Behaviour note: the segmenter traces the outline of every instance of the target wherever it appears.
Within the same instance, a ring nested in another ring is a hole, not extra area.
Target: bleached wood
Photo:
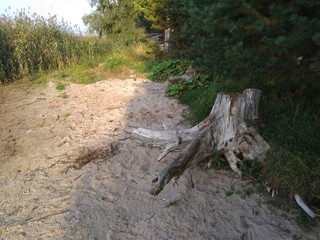
[[[247,89],[241,94],[233,94],[219,93],[208,117],[197,125],[188,129],[172,130],[156,131],[140,128],[135,129],[134,133],[146,138],[161,141],[167,144],[164,150],[157,160],[161,159],[170,152],[183,144],[187,144],[180,154],[168,165],[162,171],[153,181],[153,187],[150,193],[154,195],[159,194],[165,185],[173,178],[178,178],[186,169],[195,165],[204,159],[210,157],[215,151],[224,155],[229,164],[230,168],[239,175],[241,176],[241,172],[238,168],[244,158],[249,160],[258,159],[262,161],[269,146],[258,132],[256,127],[259,116],[258,114],[261,91],[257,89]]]
[[[310,217],[315,218],[316,216],[316,215],[304,202],[298,194],[295,194],[294,197],[297,203]]]

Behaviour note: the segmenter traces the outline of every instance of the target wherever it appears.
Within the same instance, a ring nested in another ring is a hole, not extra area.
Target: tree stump
[[[257,124],[259,120],[258,114],[261,91],[257,89],[245,89],[242,94],[233,94],[219,93],[217,96],[209,116],[204,120],[195,126],[188,129],[172,130],[156,131],[140,128],[134,129],[134,133],[146,138],[164,142],[167,145],[157,160],[159,161],[171,151],[184,145],[185,147],[177,157],[163,169],[159,175],[151,182],[153,186],[150,192],[153,195],[158,195],[169,181],[173,178],[177,179],[187,169],[194,166],[201,161],[209,157],[215,152],[224,156],[228,162],[232,170],[241,176],[241,172],[239,167],[244,159],[252,160],[256,159],[263,161],[267,150],[269,149],[269,145],[264,141],[257,128]]]

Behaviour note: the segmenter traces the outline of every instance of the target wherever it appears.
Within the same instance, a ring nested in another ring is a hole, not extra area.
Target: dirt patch
[[[150,196],[151,181],[160,170],[175,156],[170,154],[163,163],[154,161],[160,153],[159,144],[131,137],[131,129],[137,126],[162,130],[164,125],[170,129],[183,128],[187,125],[181,116],[185,109],[174,100],[165,97],[165,85],[141,79],[133,80],[110,79],[89,85],[70,84],[64,91],[58,91],[53,83],[49,83],[47,87],[35,89],[28,88],[0,87],[0,114],[1,118],[0,133],[0,239],[295,239],[320,239],[319,228],[309,233],[303,233],[295,223],[296,212],[285,212],[268,207],[266,198],[256,193],[247,194],[250,187],[231,172],[224,172],[194,168],[180,178],[178,187],[168,185],[158,197]]]

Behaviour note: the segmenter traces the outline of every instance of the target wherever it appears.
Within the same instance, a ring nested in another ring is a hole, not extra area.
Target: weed
[[[57,83],[56,84],[56,89],[60,91],[65,89],[65,85],[63,83],[59,82]]]
[[[237,191],[237,194],[239,190],[236,190],[234,186],[233,185],[229,188],[231,189],[225,192],[226,197],[227,196],[233,196],[231,195],[236,194]]]
[[[63,71],[58,72],[55,76],[55,77],[60,78],[65,78],[71,76],[63,70]]]
[[[249,197],[255,192],[253,188],[252,187],[248,187],[244,189],[243,192],[243,196],[245,197]]]
[[[116,51],[109,55],[104,61],[103,68],[104,72],[106,72],[107,76],[118,76],[124,74],[122,73],[127,73],[124,77],[128,77],[129,73],[132,73],[139,74],[144,77],[144,74],[147,70],[147,63],[153,60],[154,56],[152,52],[148,51],[151,47],[151,46],[144,44],[138,44],[138,45],[128,48],[123,49]]]
[[[243,163],[240,167],[241,172],[245,174],[251,178],[257,181],[261,182],[262,180],[262,176],[261,172],[263,167],[263,163],[259,160],[257,159],[249,160],[245,159],[241,162]]]
[[[172,97],[178,98],[185,92],[187,92],[197,88],[197,87],[202,85],[202,81],[201,81],[199,76],[195,76],[188,81],[181,81],[177,83],[170,83],[167,88],[166,91],[167,96]]]
[[[69,113],[65,113],[64,116],[64,118],[67,118],[72,115]]]
[[[178,205],[178,200],[174,200],[169,202],[164,206],[167,208],[174,207]]]
[[[150,64],[149,64],[148,68],[150,72],[149,76],[148,77],[149,79],[158,81],[162,81],[166,80],[169,76],[179,76],[185,73],[186,70],[190,64],[189,62],[173,59],[174,60],[159,61],[155,61]]]
[[[212,163],[212,167],[217,170],[224,169],[229,166],[226,160],[219,154],[216,153],[212,155],[211,158]]]
[[[312,230],[317,224],[317,220],[311,218],[304,213],[303,212],[299,212],[301,213],[296,217],[296,222],[300,228],[301,229],[306,232]]]
[[[295,233],[292,237],[293,240],[301,240],[303,236],[301,235],[299,236],[296,234]]]
[[[65,93],[63,93],[58,96],[61,97],[63,99],[67,99],[68,97],[69,96]]]
[[[120,66],[125,65],[129,65],[129,63],[128,59],[125,59],[121,56],[117,57],[112,57],[109,59],[107,61],[104,65],[104,69],[107,70],[109,69],[113,69]]]
[[[72,77],[72,81],[76,83],[85,84],[91,84],[101,80],[101,77],[97,76],[93,73],[84,73],[81,75],[75,75]]]
[[[226,190],[225,195],[229,197],[230,196],[232,196],[235,192],[231,190],[228,191],[227,192]]]
[[[23,79],[24,80],[23,82],[28,85],[31,86],[46,86],[47,83],[49,78],[50,78],[50,74],[48,73],[35,73],[32,75],[28,76]]]
[[[167,96],[171,97],[175,97],[175,98],[179,97],[186,88],[184,82],[179,82],[177,83],[170,83],[167,88],[166,91]]]

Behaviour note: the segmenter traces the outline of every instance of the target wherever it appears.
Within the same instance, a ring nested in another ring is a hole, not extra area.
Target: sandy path
[[[165,124],[170,128],[183,127],[184,123],[181,115],[185,109],[174,100],[164,97],[165,85],[140,79],[136,81],[114,79],[90,85],[69,85],[65,91],[68,97],[64,100],[51,82],[46,88],[32,89],[28,88],[0,87],[0,141],[0,239],[187,239],[291,239],[302,236],[302,239],[320,239],[320,230],[316,229],[310,233],[304,233],[296,226],[294,214],[271,209],[267,206],[265,197],[254,194],[247,196],[248,187],[230,172],[220,172],[212,170],[204,170],[198,167],[191,170],[193,181],[196,187],[192,188],[188,172],[182,176],[178,188],[169,184],[159,196],[155,197],[149,194],[151,179],[165,166],[166,162],[159,163],[153,160],[159,155],[159,149],[151,147],[143,141],[132,137],[129,130],[136,126],[159,129]],[[225,195],[230,189],[237,193],[230,196]],[[170,161],[172,154],[165,161]]]

